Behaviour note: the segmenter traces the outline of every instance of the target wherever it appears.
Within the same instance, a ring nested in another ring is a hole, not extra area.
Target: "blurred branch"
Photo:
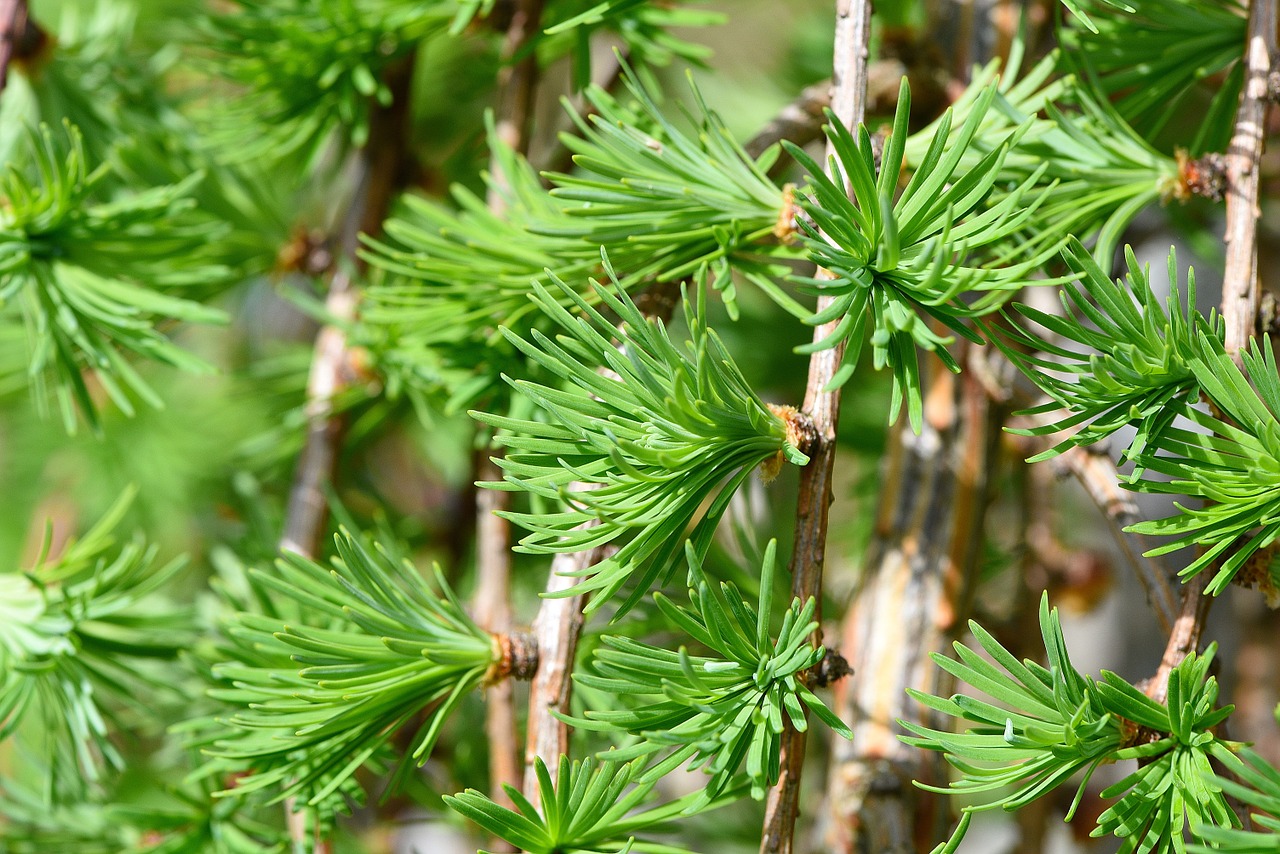
[[[332,480],[345,428],[345,419],[333,412],[334,397],[354,379],[353,361],[342,326],[354,319],[357,297],[350,270],[363,267],[355,256],[359,233],[379,234],[393,193],[402,176],[407,150],[409,95],[413,72],[413,55],[389,69],[387,81],[394,98],[389,108],[376,105],[371,117],[369,142],[356,156],[356,190],[340,228],[337,264],[325,303],[326,314],[334,319],[317,334],[307,390],[307,437],[295,471],[279,548],[313,558],[320,552],[329,514],[324,490]]]
[[[802,413],[811,420],[813,442],[802,450],[810,456],[810,463],[801,469],[792,562],[792,594],[803,602],[814,597],[820,604],[835,454],[840,390],[826,390],[844,357],[844,344],[812,354]],[[838,0],[837,9],[831,107],[836,117],[848,128],[855,128],[864,120],[871,7],[869,0]],[[799,810],[799,795],[807,733],[797,730],[788,718],[782,731],[779,781],[768,793],[761,845],[762,854],[790,854]],[[815,327],[813,340],[820,343],[831,335],[838,320]],[[818,300],[816,311],[822,313],[834,299],[824,294]],[[812,638],[813,645],[822,645],[820,628]],[[829,145],[828,156],[835,154]],[[814,617],[820,622],[820,611]]]
[[[795,100],[785,106],[751,138],[743,144],[745,151],[753,157],[758,157],[771,146],[787,139],[799,146],[805,146],[821,137],[821,127],[825,120],[824,111],[831,103],[831,80],[825,80],[806,87]]]
[[[387,108],[375,103],[370,122],[369,143],[357,153],[355,193],[340,227],[337,263],[325,304],[326,314],[333,319],[317,333],[307,387],[307,436],[296,467],[278,548],[314,558],[320,554],[328,519],[326,488],[332,483],[346,427],[346,418],[334,411],[334,398],[354,380],[353,360],[343,327],[355,317],[358,296],[350,270],[362,267],[355,255],[359,232],[379,233],[394,191],[404,173],[408,139],[410,96],[414,60],[412,55],[388,69],[387,80],[393,101]],[[295,845],[305,845],[308,832],[305,814],[297,809],[294,797],[284,801],[289,832]],[[315,854],[326,854],[329,849],[325,840],[314,839]]]
[[[0,0],[0,94],[6,86],[9,66],[17,51],[19,43],[28,29],[28,13],[26,0]]]
[[[506,33],[503,50],[504,67],[498,81],[499,100],[495,131],[500,141],[521,155],[528,154],[533,111],[540,77],[536,51],[526,50],[539,30],[544,0],[523,0],[517,3]],[[478,577],[475,604],[477,622],[486,630],[503,636],[511,631],[510,580],[511,559],[509,523],[496,514],[509,509],[511,493],[498,490],[477,490],[476,564]],[[522,778],[517,720],[514,699],[514,680],[502,679],[486,689],[485,730],[489,744],[490,797],[501,806],[515,807],[504,787],[521,788]],[[501,217],[505,207],[505,175],[495,156],[491,157],[487,201],[489,209]],[[501,481],[502,470],[484,455],[477,478],[481,481]],[[489,846],[495,851],[516,850],[503,840],[492,839]]]

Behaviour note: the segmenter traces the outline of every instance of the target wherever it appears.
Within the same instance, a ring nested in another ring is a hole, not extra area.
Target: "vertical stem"
[[[354,319],[358,297],[349,266],[360,269],[355,255],[359,232],[379,233],[407,155],[410,92],[414,60],[412,54],[387,69],[386,80],[394,99],[389,107],[373,104],[368,144],[357,153],[356,190],[340,227],[338,243],[339,260],[326,299],[326,312],[338,322],[325,325],[317,334],[307,388],[307,434],[296,468],[279,543],[280,549],[315,558],[320,553],[329,515],[324,489],[333,480],[346,426],[345,419],[333,410],[335,398],[352,380],[351,355],[341,324]],[[305,813],[296,809],[296,798],[287,798],[285,804],[288,829],[295,851],[306,850],[307,822]],[[315,832],[314,854],[327,854],[329,847]]]
[[[518,0],[504,40],[503,58],[506,63],[498,79],[499,100],[495,128],[499,140],[522,155],[528,153],[530,141],[529,137],[539,74],[536,52],[530,48],[532,40],[539,30],[545,0]],[[491,160],[490,179],[487,201],[491,210],[501,213],[505,206],[502,193],[506,188],[506,178],[493,165]]]
[[[1226,350],[1235,355],[1254,335],[1259,307],[1259,286],[1257,274],[1257,230],[1260,169],[1267,111],[1268,76],[1276,53],[1276,0],[1254,0],[1251,7],[1246,58],[1247,72],[1236,117],[1235,128],[1226,156],[1227,191],[1225,240],[1226,244],[1222,312],[1226,325]]]
[[[332,480],[345,429],[345,419],[334,413],[334,399],[352,381],[351,358],[342,324],[354,318],[358,299],[351,273],[344,262],[359,270],[361,264],[355,257],[359,233],[379,234],[400,176],[407,151],[409,94],[413,71],[413,55],[387,70],[387,82],[393,94],[392,104],[385,108],[375,104],[370,121],[369,143],[357,154],[356,191],[340,227],[338,244],[339,260],[325,301],[326,312],[339,322],[324,326],[317,335],[307,390],[307,435],[294,475],[279,548],[312,557],[320,553],[328,516],[325,488]]]
[[[25,0],[0,0],[0,94],[4,91],[7,81],[7,74],[10,63],[16,51],[17,44],[21,35],[27,26],[27,9]]]
[[[1227,179],[1225,243],[1226,247],[1222,303],[1222,313],[1226,328],[1225,348],[1239,366],[1240,353],[1255,335],[1261,298],[1257,265],[1257,222],[1260,215],[1259,204],[1260,168],[1268,109],[1268,80],[1276,54],[1277,0],[1253,0],[1250,11],[1246,59],[1246,75],[1225,166]],[[1211,568],[1206,568],[1184,586],[1182,607],[1166,646],[1159,670],[1149,685],[1148,694],[1161,703],[1165,698],[1169,673],[1185,656],[1198,648],[1211,599],[1203,594]]]
[[[496,635],[508,635],[512,628],[509,588],[511,559],[508,521],[495,514],[509,507],[509,493],[497,490],[477,489],[476,558],[478,581],[475,602],[477,624]],[[485,728],[489,750],[490,796],[496,802],[513,807],[503,785],[519,788],[522,778],[514,700],[514,680],[506,677],[486,689]],[[477,472],[481,481],[499,481],[502,471],[486,457]],[[491,841],[490,847],[498,851],[501,841]]]
[[[506,64],[498,80],[499,100],[496,131],[500,141],[520,154],[527,154],[539,73],[536,54],[527,48],[540,26],[543,0],[519,0],[505,37],[503,54]],[[494,634],[508,634],[512,628],[509,584],[511,560],[509,524],[495,513],[509,509],[510,493],[498,490],[477,490],[477,573],[476,611],[478,624]],[[514,698],[514,679],[500,680],[486,690],[485,727],[489,750],[490,796],[498,803],[514,807],[504,787],[521,788],[522,776]],[[490,158],[488,206],[497,215],[504,214],[506,181],[496,154]],[[481,465],[478,478],[483,481],[501,481],[502,471],[486,457]],[[507,842],[495,839],[490,846],[495,851],[514,850]],[[521,51],[527,54],[516,61]]]
[[[533,626],[533,633],[538,651],[538,665],[530,689],[525,761],[524,794],[536,804],[537,786],[535,761],[541,758],[554,784],[558,777],[559,757],[568,751],[569,727],[554,716],[552,712],[569,713],[572,668],[584,622],[585,594],[562,598],[544,598]],[[605,544],[585,552],[557,554],[553,560],[547,586],[547,593],[563,592],[574,585],[581,570],[600,562],[615,550],[613,544]],[[676,283],[659,281],[637,296],[636,303],[642,314],[663,323],[668,322],[678,300]],[[617,379],[617,375],[602,366],[598,373]],[[570,491],[592,488],[582,484],[574,484]],[[594,527],[598,523],[592,520],[583,524],[584,528]]]
[[[971,581],[981,550],[983,523],[998,446],[1002,412],[991,402],[972,371],[955,377],[935,361],[930,366],[920,435],[903,424],[893,431],[885,470],[875,534],[852,603],[843,621],[841,647],[855,673],[835,687],[835,713],[850,722],[855,738],[834,744],[829,778],[824,850],[846,854],[864,851],[899,854],[931,849],[950,820],[942,798],[914,788],[912,780],[945,786],[945,770],[937,754],[908,747],[898,739],[900,718],[936,727],[940,724],[906,694],[907,688],[945,695],[947,674],[931,663],[930,653],[943,651],[961,625],[972,591]]]
[[[553,716],[552,712],[568,713],[573,663],[584,622],[585,594],[570,597],[544,599],[532,627],[539,654],[539,665],[531,684],[524,768],[523,791],[535,804],[538,787],[534,760],[541,759],[554,782],[558,782],[559,757],[568,752],[569,727]],[[569,589],[577,582],[577,578],[567,576],[604,559],[600,548],[586,552],[557,554],[553,560],[547,586],[547,593],[557,593]]]
[[[793,595],[804,601],[813,598],[820,603],[834,460],[840,392],[825,390],[844,357],[843,345],[811,355],[803,412],[810,418],[817,438],[807,450],[811,462],[801,469],[794,550],[791,563]],[[864,119],[871,6],[869,0],[837,0],[832,109],[845,127],[856,128]],[[805,732],[797,731],[788,719],[781,736],[781,765],[779,779],[768,795],[761,846],[761,854],[788,854],[792,851],[806,741]],[[814,342],[826,339],[834,328],[835,321],[815,328]],[[832,300],[824,295],[818,299],[817,310],[822,312]],[[821,645],[821,630],[816,631],[811,641],[816,645]]]

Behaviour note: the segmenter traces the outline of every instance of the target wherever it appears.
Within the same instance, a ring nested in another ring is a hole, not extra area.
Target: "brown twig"
[[[1172,572],[1159,560],[1143,557],[1141,546],[1135,550],[1133,541],[1145,542],[1145,538],[1124,532],[1125,528],[1140,521],[1136,505],[1120,487],[1120,476],[1112,459],[1102,447],[1090,446],[1072,448],[1053,460],[1052,464],[1059,473],[1073,475],[1107,519],[1113,537],[1144,589],[1149,604],[1163,632],[1171,632],[1179,613],[1178,596]]]
[[[355,193],[340,228],[337,250],[340,258],[326,298],[325,311],[335,322],[325,325],[317,335],[307,387],[307,436],[295,471],[279,548],[312,557],[320,553],[328,516],[325,488],[332,480],[345,428],[345,419],[334,412],[334,399],[354,379],[354,359],[343,326],[354,318],[358,300],[351,273],[342,260],[359,269],[355,254],[360,232],[379,234],[393,194],[404,173],[408,134],[408,103],[412,72],[412,56],[388,69],[387,82],[394,96],[390,107],[375,106],[371,118],[369,142],[357,155],[357,176]]]
[[[28,14],[26,0],[0,0],[0,94],[5,90],[9,66],[17,50],[18,43],[22,35],[27,28]]]
[[[553,712],[568,713],[573,662],[584,621],[585,593],[563,598],[545,598],[531,628],[538,647],[539,665],[531,684],[527,728],[523,792],[535,802],[538,786],[534,761],[541,758],[554,783],[557,779],[560,756],[568,752],[569,727],[554,716]],[[604,546],[585,552],[558,554],[554,557],[548,580],[547,593],[554,594],[570,589],[579,579],[568,576],[600,561],[605,557]]]
[[[742,146],[751,157],[758,157],[771,146],[785,139],[801,147],[821,137],[821,127],[824,121],[824,111],[831,103],[831,80],[823,81],[806,87],[795,100],[785,106],[751,138]]]
[[[811,420],[816,440],[806,451],[811,460],[800,472],[794,551],[791,559],[792,593],[802,601],[812,598],[820,602],[825,554],[840,393],[826,388],[844,358],[844,346],[821,350],[811,356],[803,412]],[[871,5],[867,0],[838,0],[836,18],[832,110],[845,127],[854,128],[864,120]],[[792,852],[806,739],[788,720],[782,733],[779,782],[769,791],[760,849],[763,854]],[[834,330],[834,322],[815,328],[814,341],[824,341]],[[831,303],[831,297],[821,296],[816,307],[820,313]],[[822,644],[820,628],[811,639],[814,645]]]
[[[1260,169],[1268,105],[1268,79],[1276,53],[1276,0],[1254,0],[1250,12],[1246,60],[1247,72],[1236,117],[1235,128],[1226,156],[1226,176],[1227,184],[1225,242],[1226,246],[1222,306],[1226,330],[1226,350],[1236,355],[1254,335],[1259,309],[1259,287],[1257,271],[1257,230]]]
[[[337,247],[341,260],[331,279],[324,308],[335,321],[322,327],[316,338],[307,388],[307,435],[295,471],[279,544],[280,550],[315,558],[321,551],[328,515],[325,487],[332,482],[347,422],[334,408],[335,397],[354,380],[354,360],[342,326],[354,318],[358,296],[347,263],[359,269],[355,255],[359,232],[379,233],[395,189],[403,175],[407,153],[410,89],[413,73],[413,55],[387,69],[386,81],[394,96],[389,108],[375,104],[371,115],[369,141],[356,155],[356,190],[342,222]],[[296,809],[296,798],[285,799],[288,828],[294,844],[306,843],[307,828],[305,815]],[[328,852],[327,843],[317,837],[313,842],[316,854]]]
[[[535,52],[527,49],[540,27],[543,0],[520,0],[515,7],[505,35],[503,53],[506,63],[498,80],[499,100],[495,130],[500,141],[522,155],[527,154],[540,70]],[[511,563],[509,525],[496,514],[509,508],[510,493],[497,490],[477,490],[476,556],[478,580],[475,602],[478,624],[489,631],[501,635],[511,631],[511,616],[509,583]],[[489,744],[490,796],[498,803],[513,807],[505,787],[520,788],[523,777],[512,679],[502,679],[486,689],[485,729]],[[502,173],[496,152],[490,157],[488,203],[490,210],[500,217],[506,209],[507,176]],[[503,472],[486,457],[479,468],[480,481],[499,481]],[[497,838],[489,846],[495,850],[516,850]]]
[[[536,803],[537,785],[534,760],[541,758],[554,783],[558,776],[559,757],[567,752],[569,727],[554,716],[553,712],[568,713],[572,668],[584,619],[585,594],[561,598],[545,597],[533,625],[533,636],[538,648],[539,664],[531,685],[526,740],[524,794]],[[607,558],[614,550],[613,544],[606,544],[585,552],[557,554],[552,563],[547,590],[550,595],[574,587],[576,573]],[[636,296],[636,304],[643,315],[665,322],[669,320],[677,302],[677,282],[660,282]],[[602,366],[597,372],[617,380],[617,375]],[[594,487],[583,484],[575,484],[570,487],[571,492]],[[584,523],[584,527],[595,527],[595,520]]]
[[[529,149],[530,133],[539,77],[539,68],[536,52],[530,49],[531,41],[539,30],[545,0],[518,0],[507,28],[503,48],[504,65],[497,81],[499,100],[495,124],[495,133],[500,141],[520,154],[526,154]],[[487,197],[489,209],[500,214],[505,210],[506,177],[496,166],[496,159],[490,158],[490,184]]]
[[[493,634],[505,634],[511,631],[512,625],[509,590],[510,564],[509,523],[495,513],[508,508],[510,494],[501,490],[479,489],[477,493],[476,547],[477,587],[475,598],[475,612],[477,624]],[[490,795],[496,802],[512,806],[503,786],[519,787],[522,777],[512,679],[501,679],[487,688],[485,698],[485,729],[488,740],[490,781]],[[486,456],[477,473],[481,481],[499,481],[502,471]]]
[[[1240,354],[1255,334],[1259,317],[1260,297],[1257,257],[1257,222],[1260,215],[1259,204],[1260,167],[1269,104],[1268,81],[1276,55],[1277,0],[1253,0],[1249,16],[1245,80],[1236,116],[1234,132],[1226,156],[1226,224],[1224,238],[1226,246],[1222,303],[1222,313],[1226,327],[1225,348],[1239,366]],[[1164,701],[1170,670],[1198,647],[1212,599],[1204,594],[1208,573],[1206,568],[1185,584],[1181,609],[1168,639],[1159,670],[1148,686],[1147,694],[1158,701]]]

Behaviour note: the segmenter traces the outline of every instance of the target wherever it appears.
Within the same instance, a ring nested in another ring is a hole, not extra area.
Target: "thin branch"
[[[501,141],[520,154],[527,154],[539,75],[536,53],[527,49],[540,27],[543,0],[522,0],[516,6],[504,41],[504,58],[507,62],[498,81],[499,99],[496,132]],[[496,514],[509,509],[511,493],[498,490],[477,490],[476,560],[478,580],[475,602],[478,625],[501,636],[511,632],[510,581],[511,560],[509,524]],[[520,788],[523,777],[519,747],[514,684],[512,679],[501,679],[487,689],[485,697],[485,729],[488,740],[491,799],[504,806],[515,807],[504,787]],[[487,199],[489,209],[499,216],[505,211],[504,180],[496,153],[491,156],[489,172],[491,183]],[[480,481],[501,481],[502,471],[485,455],[478,472]],[[490,840],[492,850],[516,850],[503,840]]]
[[[532,632],[538,648],[539,664],[531,685],[527,729],[523,792],[529,798],[537,794],[538,786],[535,770],[535,759],[541,759],[554,781],[558,778],[559,757],[568,752],[569,727],[551,713],[569,713],[572,668],[584,620],[585,594],[561,598],[545,598],[533,623]],[[558,554],[553,559],[546,592],[553,595],[572,587],[578,579],[569,575],[601,561],[605,555],[602,547],[585,552]]]
[[[333,409],[336,396],[353,381],[355,372],[343,325],[354,319],[358,297],[350,271],[361,263],[355,258],[359,232],[378,233],[389,209],[392,195],[401,178],[407,151],[410,91],[413,72],[413,55],[388,68],[386,80],[393,97],[390,107],[373,106],[368,144],[356,154],[356,191],[341,225],[337,248],[339,259],[325,302],[326,313],[335,320],[317,333],[307,387],[307,435],[297,464],[278,548],[314,558],[320,553],[329,515],[325,488],[333,480],[347,420]],[[285,800],[287,826],[295,848],[306,846],[308,831],[306,817],[292,797]],[[312,851],[327,854],[329,849],[316,828]]]
[[[832,495],[831,479],[834,463],[840,392],[826,389],[844,357],[844,346],[818,351],[811,356],[803,412],[812,422],[815,440],[805,451],[811,457],[808,465],[801,469],[794,549],[791,564],[793,595],[805,601],[812,597],[820,603],[827,534],[828,513]],[[832,105],[833,114],[847,127],[855,128],[864,120],[871,9],[870,0],[837,0]],[[806,733],[796,730],[788,718],[781,736],[781,768],[778,782],[768,794],[760,851],[764,854],[791,854],[799,804],[799,791],[804,760]],[[819,342],[829,337],[836,321],[816,327],[813,341]],[[817,311],[822,312],[833,299],[824,295],[818,299]],[[820,628],[811,639],[815,646],[822,643]]]
[[[832,81],[826,80],[807,86],[795,100],[785,106],[751,138],[743,146],[746,152],[753,157],[758,157],[772,145],[787,140],[799,146],[804,146],[820,138],[825,109],[830,106]]]
[[[1179,613],[1178,596],[1172,573],[1160,560],[1142,557],[1144,546],[1134,549],[1133,542],[1145,543],[1145,538],[1124,532],[1124,528],[1141,521],[1135,504],[1119,485],[1121,477],[1112,458],[1101,447],[1073,447],[1051,463],[1059,473],[1073,475],[1107,519],[1113,537],[1144,589],[1149,604],[1163,632],[1171,632]]]
[[[0,94],[2,94],[6,85],[9,66],[28,27],[28,13],[26,0],[0,0]]]
[[[477,489],[476,549],[477,587],[475,598],[476,623],[493,634],[507,635],[512,627],[509,587],[511,559],[508,522],[495,513],[509,508],[509,493],[497,490]],[[489,749],[490,796],[497,802],[512,807],[503,785],[519,787],[522,777],[514,699],[514,685],[512,679],[503,679],[488,687],[485,697],[485,728]],[[501,479],[502,471],[486,457],[477,472],[480,481],[496,481]],[[494,840],[489,847],[499,844]]]
[[[1236,116],[1234,132],[1226,156],[1227,181],[1225,243],[1226,247],[1222,303],[1222,313],[1226,328],[1225,348],[1240,365],[1240,352],[1254,336],[1259,318],[1260,298],[1257,257],[1257,223],[1260,215],[1259,200],[1260,169],[1269,103],[1268,82],[1276,56],[1277,0],[1253,0],[1250,11],[1246,59],[1247,74]],[[1203,594],[1209,572],[1205,569],[1185,584],[1181,610],[1168,639],[1159,670],[1148,686],[1148,694],[1158,701],[1164,701],[1170,670],[1198,648],[1212,598]]]
[[[526,739],[524,794],[536,800],[538,785],[534,769],[536,759],[542,759],[554,783],[558,777],[559,757],[568,751],[569,726],[554,716],[551,712],[568,713],[572,682],[570,677],[584,620],[585,594],[561,598],[544,598],[533,626],[533,635],[538,651],[538,667],[531,684]],[[557,554],[553,560],[546,593],[553,594],[567,590],[577,582],[577,573],[607,558],[616,548],[611,544],[606,544],[585,552]],[[678,299],[677,282],[659,282],[637,295],[636,304],[643,315],[665,323],[670,320]],[[578,492],[596,486],[578,483],[572,486],[569,492]],[[602,366],[598,373],[616,379],[617,375]],[[584,523],[583,527],[595,527],[595,520]]]
[[[342,223],[337,246],[339,260],[325,302],[326,313],[336,321],[323,327],[317,335],[307,389],[307,437],[295,471],[279,548],[314,558],[321,550],[328,514],[325,488],[332,480],[345,428],[345,419],[334,412],[334,399],[355,377],[343,325],[354,319],[357,297],[348,263],[356,269],[361,267],[355,256],[359,233],[379,234],[394,191],[402,175],[408,140],[408,106],[413,61],[411,57],[387,70],[387,82],[394,94],[391,107],[373,109],[368,145],[356,157],[356,191]]]
[[[1222,312],[1226,325],[1226,349],[1235,355],[1254,335],[1258,316],[1260,292],[1257,271],[1257,230],[1260,169],[1268,105],[1268,79],[1276,52],[1276,0],[1254,0],[1251,7],[1248,32],[1247,75],[1242,91],[1232,139],[1226,155],[1227,188],[1225,241],[1226,245],[1223,291]]]
[[[519,0],[516,5],[504,39],[503,54],[504,65],[497,82],[499,97],[495,130],[497,136],[505,145],[524,155],[529,151],[530,132],[539,76],[539,68],[536,53],[531,47],[533,39],[539,32],[544,0]],[[491,159],[490,172],[491,183],[486,200],[491,210],[501,214],[505,207],[503,196],[505,176],[495,168]]]

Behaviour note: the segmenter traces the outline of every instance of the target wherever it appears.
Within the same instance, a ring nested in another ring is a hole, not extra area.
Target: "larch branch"
[[[354,363],[342,325],[355,318],[358,297],[351,271],[360,267],[355,255],[360,232],[379,234],[393,194],[400,182],[407,153],[413,54],[389,68],[385,78],[394,98],[388,108],[374,103],[368,143],[356,155],[356,191],[341,225],[337,248],[339,257],[324,307],[334,322],[324,325],[317,334],[307,386],[306,437],[295,471],[279,544],[280,551],[290,551],[313,558],[320,554],[329,516],[325,489],[333,480],[347,422],[333,407],[337,395],[354,380]],[[285,800],[287,826],[294,845],[305,845],[308,832],[305,814],[298,810],[295,797]],[[328,844],[317,836],[313,842],[315,854],[328,854]]]
[[[356,192],[341,225],[338,243],[338,263],[325,302],[326,313],[336,322],[325,325],[317,335],[307,387],[307,437],[297,465],[286,511],[280,549],[312,557],[320,553],[328,516],[325,488],[332,480],[345,429],[345,419],[334,412],[334,399],[354,379],[353,360],[342,326],[355,317],[358,298],[350,270],[361,268],[355,256],[359,233],[379,234],[394,192],[401,178],[407,149],[410,87],[413,73],[412,56],[388,69],[387,81],[394,98],[389,108],[375,105],[370,122],[369,142],[357,155]]]
[[[1253,0],[1250,10],[1246,54],[1246,75],[1237,112],[1233,135],[1226,156],[1226,252],[1221,309],[1226,328],[1225,348],[1240,365],[1240,353],[1256,333],[1260,306],[1260,285],[1258,275],[1257,223],[1259,216],[1260,161],[1262,157],[1269,100],[1269,79],[1276,56],[1277,0]],[[1204,569],[1184,586],[1182,605],[1166,645],[1159,670],[1148,686],[1148,694],[1158,701],[1164,701],[1170,671],[1198,647],[1211,601],[1204,593],[1209,569]]]
[[[813,447],[805,449],[811,462],[801,469],[796,521],[795,544],[791,564],[793,595],[805,601],[812,597],[820,603],[825,554],[840,392],[826,389],[844,357],[843,345],[813,353],[810,361],[803,413],[810,418],[817,437]],[[837,7],[831,110],[846,127],[855,128],[864,120],[871,7],[869,0],[838,0]],[[778,783],[769,791],[760,851],[764,854],[788,854],[792,851],[806,741],[806,733],[796,730],[788,719],[781,736],[781,765]],[[824,341],[833,331],[835,321],[816,327],[813,341]],[[832,300],[824,295],[818,299],[817,311],[822,312]],[[816,645],[822,644],[820,629],[811,640]]]
[[[498,82],[499,98],[496,131],[500,141],[522,155],[528,153],[539,74],[536,52],[527,49],[540,27],[543,0],[521,0],[516,7],[505,36],[503,53],[506,63]],[[484,489],[477,491],[476,561],[478,580],[475,602],[478,625],[493,633],[503,635],[511,632],[510,581],[511,557],[509,524],[496,514],[509,508],[510,492]],[[485,694],[485,727],[489,750],[490,795],[496,803],[514,807],[504,787],[520,788],[523,780],[513,679],[503,679],[488,687]],[[496,152],[491,155],[489,172],[491,184],[487,198],[489,209],[500,217],[506,208],[505,183]],[[479,481],[500,481],[502,470],[485,456],[480,464]],[[495,851],[515,849],[496,838],[489,843]]]

